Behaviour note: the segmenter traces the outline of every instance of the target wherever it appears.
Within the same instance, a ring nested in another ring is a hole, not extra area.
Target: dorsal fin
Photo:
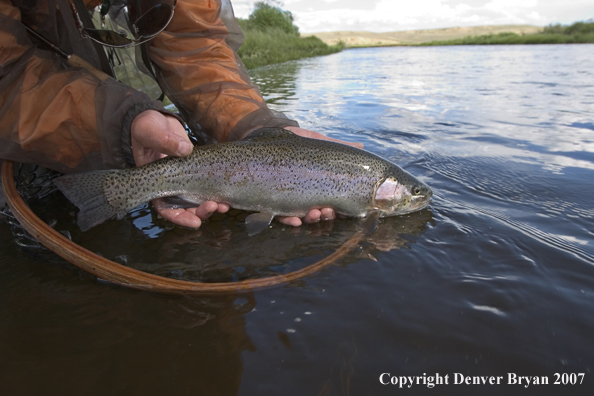
[[[295,138],[299,136],[283,128],[272,127],[270,128],[261,128],[253,131],[248,134],[249,135],[242,140],[260,140],[278,138]]]

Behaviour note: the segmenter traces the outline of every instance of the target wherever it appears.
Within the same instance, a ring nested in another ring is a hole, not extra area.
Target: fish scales
[[[291,135],[286,142],[281,139],[254,145],[247,142],[243,144],[204,146],[195,150],[189,159],[170,158],[166,167],[177,171],[165,173],[159,191],[166,192],[153,195],[150,199],[173,194],[180,195],[202,202],[209,200],[227,203],[236,208],[250,210],[274,207],[276,215],[291,216],[304,216],[311,207],[334,206],[340,213],[351,216],[365,215],[365,206],[371,201],[374,185],[384,172],[386,166],[380,160],[374,167],[361,173],[360,166],[352,166],[362,162],[361,151],[342,144],[337,151],[335,144],[330,144],[331,150],[322,142],[305,140],[295,142]],[[129,181],[131,185],[141,185],[155,176],[151,170],[146,173],[139,173]],[[137,196],[136,202],[147,201],[141,188],[142,195]]]
[[[261,212],[274,215],[303,217],[311,208],[333,207],[337,213],[349,216],[364,217],[372,211],[380,210],[382,216],[406,213],[426,206],[431,196],[430,188],[399,167],[371,153],[349,146],[333,142],[303,138],[281,128],[264,128],[250,135],[247,139],[235,142],[196,147],[190,156],[183,158],[169,157],[138,168],[106,172],[102,188],[110,208],[102,208],[104,218],[108,213],[119,218],[131,209],[152,199],[175,196],[194,206],[209,200],[228,204],[234,208]],[[70,198],[73,181],[69,178],[85,177],[81,174],[58,177],[56,184],[81,210],[79,214],[79,225],[91,228],[98,221],[95,215],[91,224],[84,218],[91,208],[77,196],[78,202]],[[397,193],[399,202],[392,202]]]

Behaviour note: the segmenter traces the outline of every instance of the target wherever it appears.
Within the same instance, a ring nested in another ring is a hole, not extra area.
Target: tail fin
[[[117,170],[106,170],[100,171],[65,175],[53,180],[55,184],[69,200],[79,208],[78,218],[77,222],[81,230],[85,231],[115,216],[122,218],[128,211],[121,208],[116,208],[109,203],[103,189],[105,179],[111,174],[118,172]]]

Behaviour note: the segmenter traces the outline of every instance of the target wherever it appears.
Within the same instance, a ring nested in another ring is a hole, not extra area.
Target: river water
[[[593,394],[594,379],[594,45],[513,46],[352,49],[333,55],[255,69],[251,74],[271,106],[298,120],[302,126],[344,140],[362,142],[366,149],[397,163],[432,187],[435,197],[429,208],[406,216],[383,219],[368,240],[338,263],[316,275],[287,286],[229,297],[176,297],[129,290],[96,280],[48,254],[18,247],[5,220],[0,219],[0,394],[14,395],[60,394],[111,395],[233,395],[532,394],[536,395]],[[198,231],[175,228],[156,217],[147,206],[136,209],[122,221],[110,221],[83,234],[74,227],[74,209],[56,193],[37,203],[34,210],[83,246],[138,269],[175,278],[212,281],[243,279],[293,270],[329,254],[357,230],[357,220],[349,219],[291,229],[277,223],[269,230],[250,239],[245,234],[243,211],[216,216]],[[418,383],[400,390],[400,376],[418,377]],[[518,384],[518,376],[536,376],[541,385],[523,382]],[[487,384],[477,385],[466,377],[486,377]],[[443,382],[430,389],[427,383],[438,378]]]

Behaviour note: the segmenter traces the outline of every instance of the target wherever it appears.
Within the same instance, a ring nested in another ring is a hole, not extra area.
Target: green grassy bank
[[[270,29],[266,31],[252,30],[244,30],[245,38],[244,44],[240,48],[238,53],[244,63],[248,69],[254,68],[260,66],[288,61],[308,57],[326,55],[337,52],[345,48],[339,45],[333,46],[329,46],[324,43],[318,38],[313,36],[304,38],[295,35],[291,35],[281,30]]]
[[[265,3],[256,3],[254,12],[250,15],[249,19],[237,19],[245,35],[245,40],[238,53],[245,65],[249,69],[265,65],[303,58],[330,54],[341,51],[345,46],[340,45],[330,46],[313,36],[304,38],[300,37],[298,29],[293,23],[293,18],[291,13]]]
[[[460,45],[492,45],[535,44],[560,44],[583,43],[594,43],[594,22],[586,21],[588,22],[577,22],[568,26],[564,26],[559,24],[546,26],[541,33],[520,35],[513,33],[500,33],[495,35],[469,36],[465,38],[441,41],[433,41],[420,44],[418,45],[427,46]]]

